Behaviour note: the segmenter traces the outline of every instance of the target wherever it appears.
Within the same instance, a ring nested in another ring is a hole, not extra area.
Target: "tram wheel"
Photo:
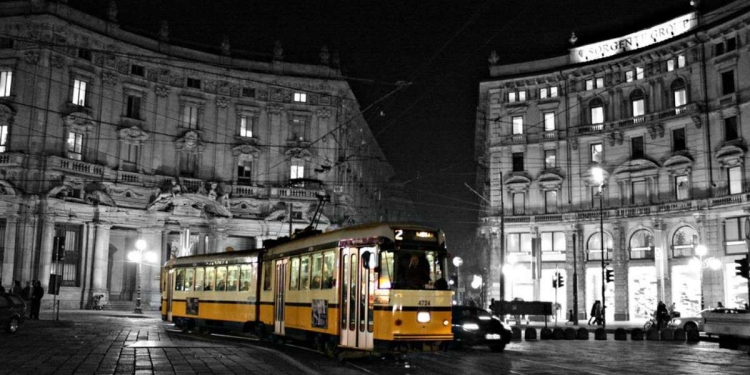
[[[312,341],[313,349],[319,352],[324,352],[325,350],[324,339],[322,335],[320,334],[316,334],[313,339]]]
[[[330,357],[335,359],[337,358],[339,353],[340,353],[340,349],[338,348],[338,344],[335,339],[336,338],[331,338],[325,342],[325,354]]]

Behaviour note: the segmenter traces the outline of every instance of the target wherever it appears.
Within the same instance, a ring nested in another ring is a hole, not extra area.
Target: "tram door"
[[[172,313],[173,295],[174,289],[173,284],[174,270],[170,269],[165,276],[166,283],[167,284],[163,286],[166,288],[165,292],[167,299],[167,321],[172,321]]]
[[[342,279],[340,304],[341,308],[340,323],[341,332],[340,341],[341,346],[363,349],[373,349],[373,300],[375,281],[375,274],[372,270],[377,262],[375,247],[354,248],[350,247],[342,249],[341,256],[341,270],[340,281]]]
[[[279,335],[284,335],[285,333],[284,325],[285,315],[285,291],[286,269],[286,260],[277,260],[275,264],[275,297],[274,320],[274,332]]]

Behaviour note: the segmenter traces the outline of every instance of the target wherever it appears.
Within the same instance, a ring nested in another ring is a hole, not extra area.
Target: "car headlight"
[[[478,330],[479,328],[478,324],[474,323],[464,323],[462,327],[463,327],[464,330],[469,331]]]
[[[423,312],[425,311],[421,312],[418,312],[417,317],[417,321],[420,323],[426,323],[430,322],[431,318],[430,313],[428,312]]]
[[[677,325],[681,325],[682,323],[681,319],[674,319],[674,324]]]

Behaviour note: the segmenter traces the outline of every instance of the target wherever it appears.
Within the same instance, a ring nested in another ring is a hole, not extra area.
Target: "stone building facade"
[[[320,63],[306,64],[284,61],[283,48],[278,42],[269,61],[243,60],[226,39],[214,54],[170,43],[168,24],[163,23],[156,40],[122,30],[117,23],[117,8],[112,5],[106,21],[68,7],[64,2],[16,1],[0,3],[0,236],[0,280],[6,288],[14,281],[40,280],[46,289],[53,273],[62,277],[58,300],[63,308],[89,308],[94,295],[104,295],[104,303],[135,300],[138,264],[127,258],[138,240],[145,240],[145,250],[157,257],[140,263],[145,307],[159,307],[159,264],[173,256],[259,248],[264,239],[280,237],[309,225],[320,202],[329,196],[316,229],[389,219],[391,213],[403,221],[415,218],[389,204],[387,182],[394,174],[361,114],[358,103],[330,52],[321,48]],[[48,295],[43,304],[50,306],[53,298]]]
[[[568,55],[517,64],[499,66],[497,53],[490,56],[490,77],[479,84],[480,96],[476,133],[478,180],[486,199],[478,235],[483,240],[488,266],[487,298],[501,298],[501,274],[504,299],[558,301],[562,320],[571,309],[584,318],[594,301],[602,299],[603,268],[613,271],[614,282],[604,283],[608,320],[646,320],[660,301],[673,304],[686,315],[720,303],[737,308],[748,302],[747,280],[735,275],[735,260],[746,256],[747,219],[750,208],[750,186],[746,164],[750,129],[750,10],[746,2],[738,1],[710,12],[687,8],[684,15],[618,38],[580,46],[573,34]],[[552,287],[556,272],[565,280],[561,289]],[[603,184],[594,174],[603,170]]]

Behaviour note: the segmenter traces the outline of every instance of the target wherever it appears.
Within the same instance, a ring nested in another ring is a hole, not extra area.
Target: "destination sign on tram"
[[[437,237],[435,233],[430,231],[415,230],[403,229],[394,229],[395,241],[416,241],[433,242],[437,241]]]

